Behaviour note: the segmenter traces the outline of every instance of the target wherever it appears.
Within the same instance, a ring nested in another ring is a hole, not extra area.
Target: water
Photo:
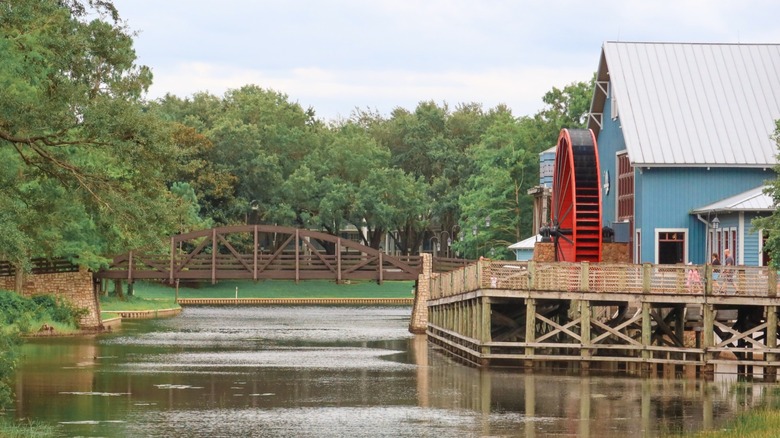
[[[744,383],[720,375],[715,381],[643,379],[608,376],[587,377],[525,373],[512,369],[485,370],[462,365],[432,349],[423,337],[408,334],[409,307],[280,307],[186,308],[180,317],[162,320],[125,322],[120,332],[93,337],[31,339],[23,348],[24,357],[18,374],[16,416],[55,425],[59,436],[232,437],[424,437],[645,436],[719,428],[737,413],[775,399],[773,385]]]

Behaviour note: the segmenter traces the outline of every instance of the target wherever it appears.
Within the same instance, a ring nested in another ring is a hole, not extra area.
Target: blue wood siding
[[[616,220],[617,186],[617,176],[616,153],[625,150],[625,144],[622,132],[619,124],[619,120],[613,121],[609,116],[611,113],[611,99],[607,99],[605,105],[603,112],[604,115],[602,125],[597,142],[599,150],[599,163],[602,180],[605,171],[609,171],[610,177],[610,190],[608,194],[604,194],[602,189],[602,220],[604,225],[609,226]]]
[[[697,263],[704,262],[706,241],[703,237],[707,226],[690,214],[691,210],[748,190],[764,183],[766,179],[771,178],[771,171],[758,169],[728,168],[652,168],[642,170],[638,176],[641,181],[641,194],[636,201],[642,205],[642,214],[637,219],[637,225],[643,229],[642,262],[654,262],[654,230],[658,228],[685,228],[689,230],[688,251],[690,261]],[[738,227],[737,216],[731,217],[719,217],[722,227]]]
[[[744,253],[744,260],[741,260],[740,263],[749,266],[759,266],[760,256],[760,252],[759,252],[761,236],[759,230],[752,228],[752,219],[760,216],[754,213],[746,213],[744,221],[744,235],[743,239]]]

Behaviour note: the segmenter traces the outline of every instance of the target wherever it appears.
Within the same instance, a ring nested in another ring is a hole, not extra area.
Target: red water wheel
[[[602,237],[601,230],[601,207],[600,174],[597,144],[592,130],[574,129],[563,129],[560,133],[556,151],[553,179],[550,236],[555,246],[556,260],[576,262],[585,261],[597,262],[601,260]]]

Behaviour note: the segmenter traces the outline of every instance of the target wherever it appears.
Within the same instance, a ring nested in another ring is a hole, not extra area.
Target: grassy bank
[[[780,430],[780,411],[771,409],[764,409],[760,408],[742,414],[738,416],[722,430],[712,431],[705,431],[690,435],[686,435],[696,438],[741,438],[745,437],[758,438],[770,438],[777,437]]]
[[[64,301],[52,295],[43,295],[27,298],[10,291],[0,290],[0,437],[41,437],[54,435],[53,427],[15,420],[12,411],[6,410],[13,406],[14,373],[19,360],[19,346],[24,336],[36,335],[44,326],[47,333],[52,331],[58,334],[78,332],[77,323],[84,311],[76,308]]]
[[[179,290],[179,298],[235,298],[237,293],[239,298],[408,298],[412,296],[413,282],[408,281],[398,282],[386,282],[381,285],[367,281],[358,282],[354,281],[348,284],[337,284],[333,281],[315,280],[302,281],[297,284],[293,281],[276,280],[256,281],[221,281],[213,285],[207,282],[190,285],[181,284]],[[136,283],[134,290],[136,295],[149,299],[173,299],[175,294],[175,288],[157,283]]]
[[[337,284],[333,281],[317,280],[302,281],[296,285],[294,281],[275,280],[257,281],[222,281],[213,285],[208,282],[180,285],[178,294],[179,298],[242,298],[411,298],[414,282],[409,281],[395,282],[386,282],[381,285],[368,281]],[[122,301],[110,291],[109,295],[101,297],[101,311],[135,311],[169,309],[180,307],[175,301],[176,292],[174,287],[154,282],[135,282],[133,296],[125,296]],[[113,314],[102,314],[103,319],[110,318]]]

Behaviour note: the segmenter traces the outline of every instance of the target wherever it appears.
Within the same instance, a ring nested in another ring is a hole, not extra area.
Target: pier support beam
[[[525,342],[528,344],[535,342],[536,336],[536,300],[532,298],[526,299],[526,317]],[[527,369],[533,369],[533,362],[532,357],[534,354],[534,347],[530,346],[525,346],[525,354],[527,358],[524,363],[524,367]]]
[[[641,353],[643,361],[641,365],[641,374],[645,376],[649,376],[651,369],[651,364],[649,361],[651,358],[651,351],[647,348],[652,345],[651,305],[651,303],[647,302],[642,302],[642,319],[641,342],[645,349]]]
[[[481,344],[480,351],[481,355],[480,362],[481,365],[489,365],[489,360],[484,356],[490,354],[490,347],[484,345],[492,340],[491,309],[490,299],[487,297],[481,297],[479,301],[479,319],[480,323],[479,330],[479,339]]]
[[[707,351],[714,346],[714,330],[715,312],[712,304],[702,304],[703,322],[703,326],[702,347],[705,351],[704,356],[704,364],[703,374],[705,378],[710,379],[714,378],[714,364],[711,362],[714,358],[714,353]]]
[[[591,352],[590,348],[591,340],[591,319],[592,313],[591,306],[591,302],[583,299],[580,303],[580,323],[581,331],[580,335],[581,339],[581,347],[580,354],[582,359],[581,364],[581,372],[586,375],[590,370],[590,362]]]
[[[777,310],[777,306],[766,306],[765,311],[767,316],[765,316],[767,325],[766,332],[766,347],[770,349],[777,348],[777,325],[778,321]],[[768,366],[764,368],[765,380],[769,382],[777,382],[777,367],[773,366]],[[777,360],[777,353],[767,353],[764,360],[771,364]]]

